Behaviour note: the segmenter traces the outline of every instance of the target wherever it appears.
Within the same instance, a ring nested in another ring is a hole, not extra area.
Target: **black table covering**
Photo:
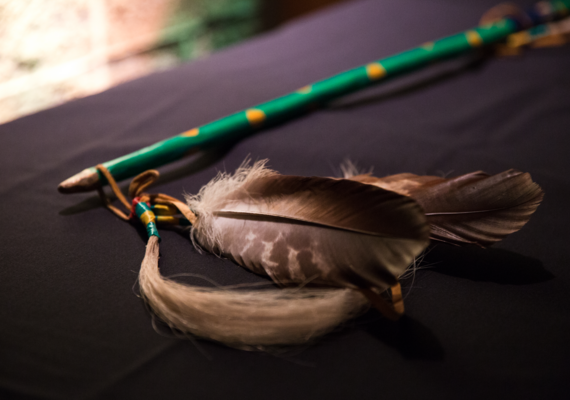
[[[284,174],[327,176],[339,174],[339,166],[346,157],[380,176],[402,172],[454,175],[480,170],[494,174],[510,168],[528,171],[546,192],[545,200],[526,227],[490,249],[462,248],[440,244],[430,248],[414,278],[403,281],[407,316],[394,324],[371,312],[309,346],[268,353],[243,352],[210,342],[179,339],[159,326],[157,334],[134,286],[146,242],[143,228],[120,221],[102,206],[95,194],[61,195],[55,190],[59,182],[82,169],[119,156],[204,123],[286,93],[330,75],[476,25],[481,14],[495,3],[488,1],[380,0],[351,2],[299,20],[253,40],[167,72],[159,73],[0,126],[2,223],[0,257],[0,398],[306,399],[388,398],[393,399],[564,399],[570,391],[570,294],[569,217],[570,47],[534,49],[512,58],[469,56],[431,67],[426,71],[351,96],[304,117],[246,138],[233,146],[222,146],[161,169],[163,177],[152,190],[180,197],[185,193],[195,193],[219,171],[233,171],[247,157],[270,160],[270,166]],[[223,285],[263,280],[226,260],[196,252],[185,233],[162,230],[160,267],[163,274],[192,273],[206,276]],[[204,284],[200,279],[185,277],[185,283]]]

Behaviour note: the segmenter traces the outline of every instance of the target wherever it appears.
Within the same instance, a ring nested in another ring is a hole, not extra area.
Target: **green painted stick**
[[[185,132],[132,153],[103,164],[118,181],[134,176],[148,169],[154,168],[179,159],[199,148],[203,148],[222,141],[234,140],[257,129],[297,117],[321,104],[338,97],[384,81],[394,76],[418,69],[433,62],[459,55],[477,47],[497,42],[504,39],[511,34],[523,29],[517,20],[508,18],[432,42],[427,43],[419,47],[347,71],[307,86],[289,94]],[[551,2],[541,2],[525,16],[526,28],[564,17],[570,13],[570,0],[559,0]],[[84,170],[61,183],[58,188],[61,193],[73,193],[93,190],[101,184],[105,184],[106,180],[93,167]]]

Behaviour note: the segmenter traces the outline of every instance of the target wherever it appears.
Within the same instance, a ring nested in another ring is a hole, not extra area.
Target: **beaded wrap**
[[[156,236],[160,243],[161,238],[158,232],[156,221],[156,217],[150,206],[144,202],[139,201],[137,197],[133,201],[134,214],[137,216],[146,228],[148,237]]]

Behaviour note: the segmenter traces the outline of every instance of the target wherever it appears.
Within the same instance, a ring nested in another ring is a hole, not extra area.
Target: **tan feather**
[[[430,227],[430,238],[456,244],[471,243],[483,246],[489,245],[522,228],[528,221],[543,199],[543,192],[539,186],[533,182],[529,174],[512,169],[492,176],[480,171],[449,179],[433,176],[422,176],[406,173],[379,178],[367,174],[350,177],[351,180],[372,185],[404,195],[412,197],[424,208]]]
[[[269,275],[275,282],[284,285],[309,281],[314,284],[354,288],[374,288],[385,289],[394,284],[412,261],[428,244],[428,228],[422,209],[410,198],[383,189],[353,181],[311,177],[283,176],[255,165],[248,173],[242,174],[238,171],[239,178],[224,176],[202,190],[199,195],[189,199],[189,206],[199,215],[193,235],[205,249],[231,259],[256,273]],[[210,195],[209,191],[216,192],[216,197]],[[229,186],[226,179],[234,179]]]

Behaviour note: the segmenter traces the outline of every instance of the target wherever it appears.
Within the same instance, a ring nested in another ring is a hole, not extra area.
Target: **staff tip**
[[[65,194],[83,192],[91,191],[96,189],[99,183],[99,176],[97,172],[94,168],[88,168],[69,178],[60,183],[58,187],[58,191]]]

